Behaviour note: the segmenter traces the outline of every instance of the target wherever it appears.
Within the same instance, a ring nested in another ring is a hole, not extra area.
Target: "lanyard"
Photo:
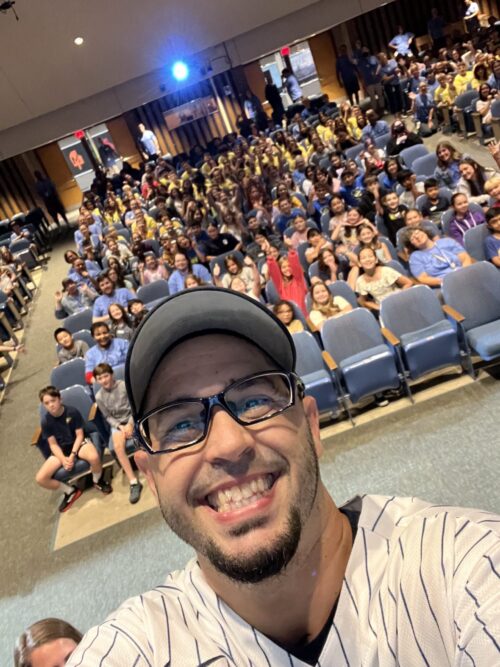
[[[431,251],[430,254],[433,257],[448,266],[452,269],[458,268],[458,263],[453,256],[449,257],[445,250],[441,251],[442,255]]]

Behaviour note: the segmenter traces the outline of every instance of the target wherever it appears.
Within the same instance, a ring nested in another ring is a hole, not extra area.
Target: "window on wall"
[[[303,84],[312,81],[318,77],[316,68],[312,54],[307,41],[302,41],[290,47],[290,59],[293,70],[300,84]]]

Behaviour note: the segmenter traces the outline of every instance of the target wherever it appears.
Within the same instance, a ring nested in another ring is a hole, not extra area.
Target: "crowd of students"
[[[130,483],[130,502],[138,502],[142,487],[130,465],[125,449],[132,430],[123,382],[114,378],[113,370],[124,364],[129,342],[150,306],[137,297],[137,288],[162,280],[170,294],[206,284],[232,289],[267,303],[290,331],[319,330],[328,318],[343,316],[353,305],[328,289],[338,280],[347,281],[360,304],[378,316],[381,301],[394,292],[421,283],[439,291],[444,275],[474,261],[464,248],[464,235],[470,228],[487,223],[490,232],[484,246],[487,259],[500,268],[500,175],[462,154],[447,139],[437,143],[435,175],[423,179],[406,166],[400,156],[401,150],[422,142],[424,120],[420,113],[424,86],[439,123],[439,108],[445,103],[453,116],[454,91],[483,86],[487,77],[490,88],[496,91],[500,52],[489,38],[495,49],[479,49],[475,38],[433,54],[373,57],[361,44],[353,58],[366,89],[379,75],[382,95],[371,100],[379,113],[343,102],[340,107],[324,98],[315,115],[308,101],[289,116],[286,126],[262,131],[251,121],[243,133],[212,142],[210,151],[169,159],[157,155],[138,170],[126,164],[118,177],[99,176],[83,199],[74,236],[75,250],[64,254],[69,270],[55,296],[55,316],[61,319],[92,307],[93,323],[90,332],[95,345],[77,339],[63,326],[54,330],[60,364],[82,356],[89,388],[99,382],[97,402],[112,431],[115,453]],[[77,418],[68,426],[68,410],[55,387],[45,387],[39,395],[48,413],[42,425],[52,453],[36,477],[43,487],[65,492],[59,510],[66,511],[79,496],[78,488],[58,483],[51,476],[60,465],[69,470],[73,459],[89,453],[95,487],[110,493]],[[381,117],[387,104],[396,114],[390,125]],[[500,147],[493,141],[488,149],[500,165]],[[361,146],[356,159],[348,159],[345,152],[352,146]],[[415,113],[413,130],[408,129],[404,111]],[[396,110],[390,107],[396,93],[401,103]],[[447,215],[446,231],[440,222]]]

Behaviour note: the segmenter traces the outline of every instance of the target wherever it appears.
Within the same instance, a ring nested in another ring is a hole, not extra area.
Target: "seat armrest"
[[[385,328],[381,328],[381,332],[384,337],[390,345],[394,346],[398,346],[400,343],[400,339],[390,330],[384,327]]]
[[[329,370],[334,371],[338,368],[337,364],[330,354],[330,353],[326,351],[322,351],[322,356],[329,369]]]
[[[457,311],[452,307],[446,304],[442,306],[443,311],[446,315],[450,317],[458,323],[464,322],[465,318],[462,314]]]
[[[305,319],[307,320],[306,321],[310,331],[313,333],[315,333],[319,332],[319,330],[309,317]]]
[[[89,413],[87,421],[91,422],[95,419],[97,411],[97,404],[94,402],[91,407],[89,411]]]
[[[35,447],[38,443],[41,435],[42,430],[41,427],[38,427],[33,434],[31,440],[30,445]]]

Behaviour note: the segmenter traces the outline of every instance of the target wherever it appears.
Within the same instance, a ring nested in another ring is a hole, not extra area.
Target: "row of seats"
[[[304,381],[308,393],[316,398],[322,417],[329,417],[343,409],[352,420],[350,408],[365,398],[389,390],[401,390],[411,399],[411,390],[408,382],[417,380],[431,372],[448,367],[459,366],[475,377],[471,354],[486,362],[500,357],[500,273],[488,262],[479,262],[448,274],[444,279],[442,291],[445,305],[442,306],[436,294],[428,287],[421,285],[388,296],[381,303],[380,326],[373,314],[362,308],[356,308],[340,317],[327,320],[317,338],[307,331],[293,334],[298,356],[297,371]]]

